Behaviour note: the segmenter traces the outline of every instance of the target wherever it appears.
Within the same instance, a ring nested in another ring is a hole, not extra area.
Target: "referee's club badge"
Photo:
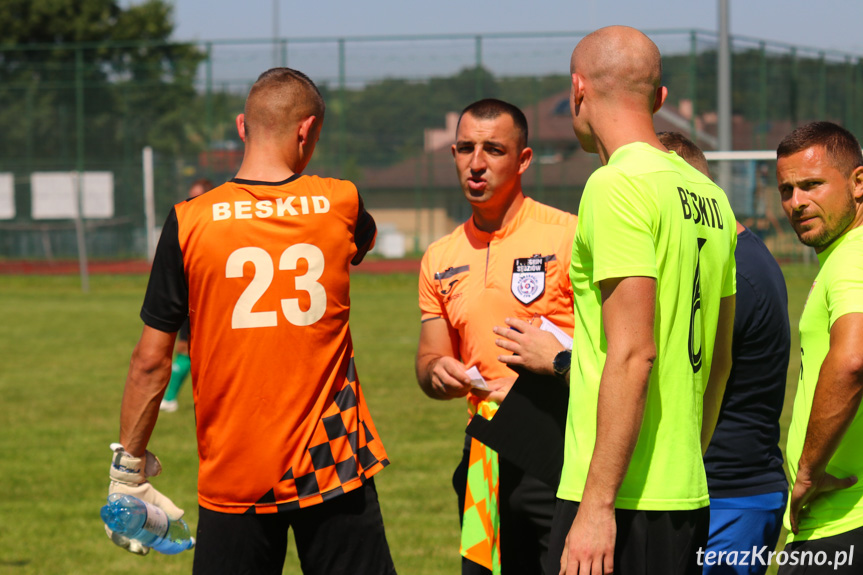
[[[546,266],[546,259],[538,254],[528,258],[519,258],[514,260],[512,277],[511,290],[513,294],[518,300],[524,304],[529,304],[535,301],[543,295],[545,288]]]

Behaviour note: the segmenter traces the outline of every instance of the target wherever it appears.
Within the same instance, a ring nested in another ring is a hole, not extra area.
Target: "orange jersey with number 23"
[[[349,324],[349,265],[360,261],[374,241],[374,221],[365,210],[355,187],[348,181],[295,175],[284,182],[273,183],[233,180],[199,197],[176,205],[176,238],[170,216],[161,239],[142,316],[148,325],[172,332],[184,296],[180,282],[186,283],[199,457],[199,503],[206,508],[227,513],[268,513],[310,506],[353,489],[387,465],[387,457],[365,403],[356,373]]]

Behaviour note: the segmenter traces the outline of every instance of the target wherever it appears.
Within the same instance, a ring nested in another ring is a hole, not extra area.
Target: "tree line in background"
[[[216,86],[209,94],[200,90],[201,71],[209,55],[198,45],[169,43],[174,29],[172,6],[167,0],[148,0],[134,4],[112,0],[4,0],[0,5],[0,81],[0,170],[74,169],[81,160],[88,169],[112,169],[118,165],[140,165],[141,148],[151,145],[162,160],[175,163],[176,173],[171,184],[160,187],[160,203],[175,201],[186,176],[196,175],[197,158],[215,142],[236,141],[233,118],[242,108],[244,92]],[[341,90],[335,85],[321,85],[328,107],[326,126],[315,164],[348,177],[362,168],[390,165],[422,151],[424,128],[444,126],[445,113],[459,110],[479,97],[502,97],[524,108],[569,88],[569,77],[565,74],[536,77],[499,77],[482,68],[471,68],[449,76],[415,80],[390,78],[368,83],[361,88]],[[854,131],[861,119],[854,114],[863,99],[858,63],[793,58],[788,54],[768,54],[757,49],[733,53],[733,110],[762,127],[767,122],[825,117],[845,122]],[[693,96],[697,113],[716,110],[716,52],[702,51],[696,54],[668,55],[663,60],[665,80],[675,101]],[[117,184],[139,187],[140,172],[136,171]],[[259,71],[250,72],[249,85]]]
[[[0,123],[8,132],[0,145],[0,158],[71,164],[76,160],[79,113],[85,120],[82,133],[87,162],[112,161],[126,154],[139,155],[142,146],[149,143],[168,153],[182,153],[202,143],[194,84],[198,68],[206,55],[193,45],[164,45],[174,30],[171,5],[162,0],[152,0],[123,7],[115,0],[4,0],[0,5],[0,95]],[[83,109],[77,109],[79,92],[83,97]],[[75,44],[82,44],[86,47],[76,51]]]

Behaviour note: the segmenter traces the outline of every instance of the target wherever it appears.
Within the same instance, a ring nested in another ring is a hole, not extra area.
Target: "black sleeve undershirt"
[[[370,250],[376,235],[376,225],[372,216],[365,210],[363,200],[358,193],[358,213],[356,229],[354,235],[357,248],[357,253],[351,261],[352,265],[358,265],[363,259],[368,251]]]
[[[158,243],[140,316],[146,325],[164,332],[177,332],[188,316],[188,286],[184,271],[183,255],[180,247],[178,233],[178,223],[176,211],[172,208],[166,220]]]

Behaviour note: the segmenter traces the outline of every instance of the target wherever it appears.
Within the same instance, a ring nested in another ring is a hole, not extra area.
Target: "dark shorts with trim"
[[[305,575],[354,575],[359,573],[371,575],[391,575],[396,573],[385,534],[381,512],[373,479],[369,479],[363,486],[345,494],[311,507],[272,514],[229,514],[217,512],[200,507],[193,571],[195,575],[223,574],[228,575],[282,575],[286,555],[288,530],[293,529],[302,571]]]

